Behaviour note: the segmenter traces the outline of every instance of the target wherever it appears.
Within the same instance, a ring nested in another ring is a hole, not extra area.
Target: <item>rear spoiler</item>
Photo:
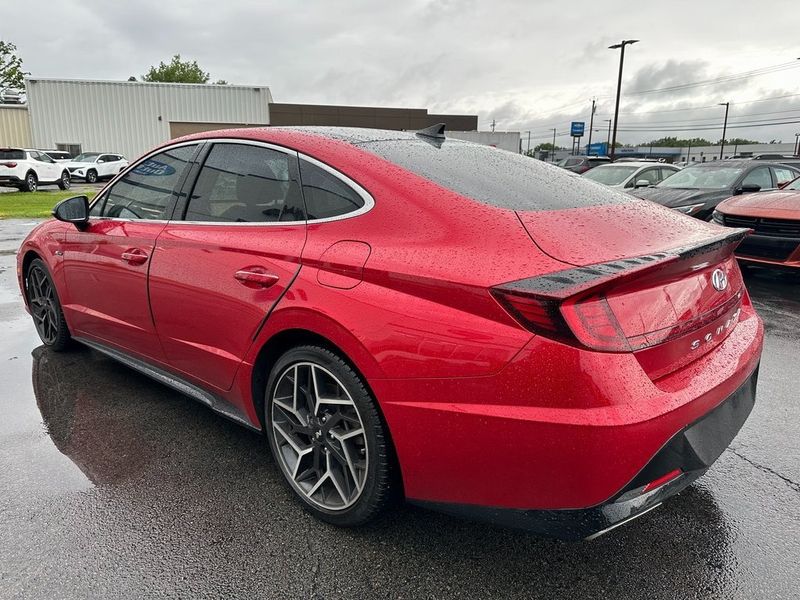
[[[694,260],[700,257],[716,254],[722,255],[734,249],[751,230],[746,228],[736,228],[697,243],[661,252],[568,269],[537,277],[525,279],[505,284],[501,287],[511,292],[531,293],[549,299],[559,301],[600,286],[610,281],[628,277],[655,268]],[[711,261],[710,259],[692,268],[700,268]]]

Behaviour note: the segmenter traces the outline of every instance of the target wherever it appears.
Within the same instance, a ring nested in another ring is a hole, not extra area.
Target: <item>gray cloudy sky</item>
[[[276,101],[424,107],[433,112],[478,113],[480,129],[488,129],[493,118],[499,130],[532,131],[535,142],[551,137],[550,127],[566,132],[570,120],[588,120],[591,97],[598,97],[597,129],[611,116],[619,53],[605,48],[625,37],[642,40],[627,51],[619,140],[629,144],[669,135],[720,138],[721,130],[700,130],[721,124],[724,109],[715,103],[731,101],[731,125],[763,120],[800,121],[800,67],[800,47],[796,0],[705,0],[661,2],[623,1],[407,0],[403,2],[368,1],[170,0],[103,1],[87,0],[53,0],[46,2],[4,0],[4,15],[15,16],[0,23],[0,39],[14,42],[33,77],[128,79],[176,53],[195,60],[216,79],[225,79],[232,83],[269,85]],[[783,64],[788,65],[774,73],[681,90],[640,94],[630,92],[667,87]],[[792,143],[800,122],[780,126],[732,129],[728,135]],[[692,125],[696,131],[665,131]]]

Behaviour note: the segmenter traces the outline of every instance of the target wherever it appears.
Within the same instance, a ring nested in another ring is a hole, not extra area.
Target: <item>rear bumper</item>
[[[758,367],[743,384],[721,404],[674,435],[639,472],[634,479],[611,500],[589,508],[569,510],[524,510],[412,500],[414,504],[458,516],[528,530],[539,534],[566,540],[591,539],[642,515],[658,506],[668,498],[677,494],[701,476],[714,463],[735,437],[748,417],[754,405],[758,372]],[[682,473],[659,487],[640,493],[641,488],[676,469]]]
[[[0,175],[0,185],[9,186],[17,186],[22,184],[25,181],[16,176],[6,175]]]

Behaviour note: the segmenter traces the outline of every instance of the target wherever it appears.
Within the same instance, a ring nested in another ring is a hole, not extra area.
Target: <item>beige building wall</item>
[[[32,139],[29,113],[26,105],[6,105],[0,104],[0,147],[19,147],[30,148],[32,145]]]

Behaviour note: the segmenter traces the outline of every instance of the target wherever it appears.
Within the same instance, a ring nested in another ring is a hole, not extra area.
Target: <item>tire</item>
[[[37,258],[31,262],[25,276],[25,289],[28,302],[37,332],[43,344],[53,350],[58,352],[66,350],[70,345],[71,337],[61,306],[55,286],[46,266],[42,260]]]
[[[59,180],[57,184],[61,190],[67,190],[71,187],[71,182],[69,172],[65,170],[63,171]]]
[[[97,171],[93,169],[90,169],[86,174],[86,182],[89,183],[96,183],[98,179]]]
[[[316,346],[301,346],[290,350],[278,359],[271,370],[265,392],[265,428],[271,451],[287,485],[306,510],[320,519],[337,526],[352,527],[369,523],[397,499],[400,487],[397,476],[396,462],[384,423],[374,401],[360,377],[342,358],[327,349]]]
[[[36,175],[33,171],[29,171],[26,175],[25,180],[21,188],[22,191],[29,192],[36,192],[38,185],[38,179]]]

